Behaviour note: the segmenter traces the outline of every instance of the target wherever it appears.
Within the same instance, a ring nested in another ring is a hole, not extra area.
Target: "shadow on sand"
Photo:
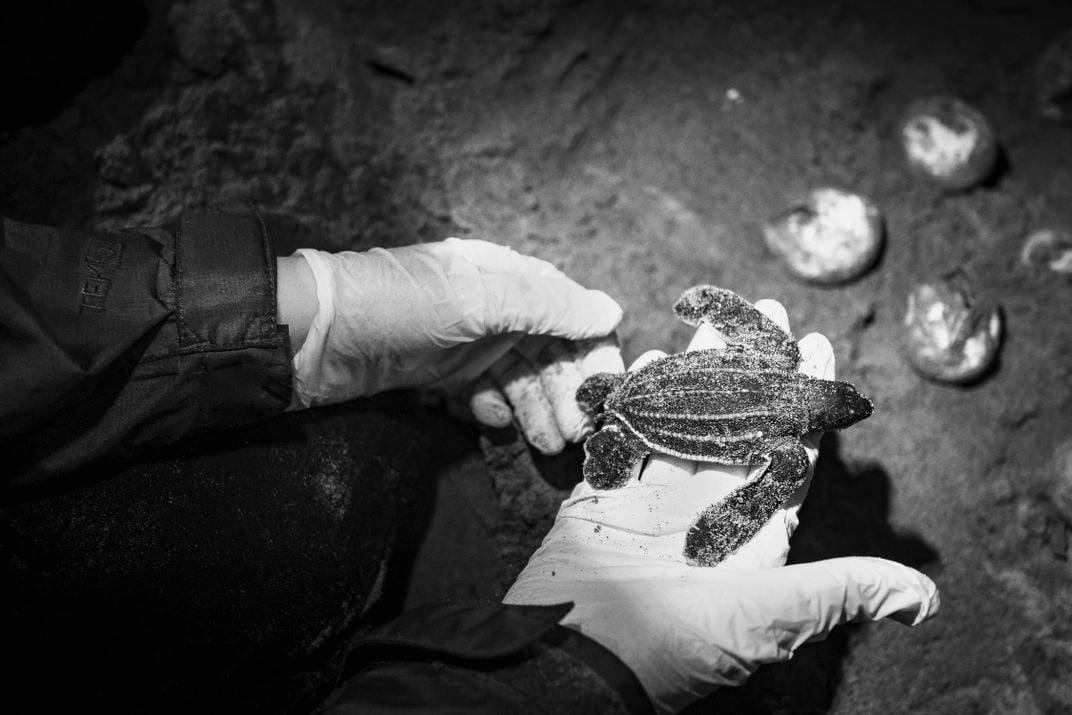
[[[800,525],[792,540],[789,563],[801,563],[848,556],[874,556],[890,559],[918,569],[938,561],[938,553],[918,535],[897,532],[889,522],[892,482],[889,474],[877,463],[850,465],[841,460],[836,433],[828,433],[824,438],[812,485],[800,515]],[[823,713],[831,709],[842,675],[842,662],[848,653],[853,634],[865,626],[847,625],[835,629],[826,640],[801,646],[791,662],[761,667],[743,687],[720,690],[687,710],[691,714],[725,712],[748,715]]]

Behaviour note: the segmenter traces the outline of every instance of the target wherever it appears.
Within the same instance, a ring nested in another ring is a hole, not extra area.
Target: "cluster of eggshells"
[[[918,284],[910,291],[904,321],[904,352],[915,369],[926,377],[943,382],[966,384],[981,379],[996,362],[1003,330],[999,306],[977,301],[968,277],[956,269],[934,282]],[[985,182],[993,176],[998,164],[999,146],[989,121],[977,109],[955,97],[937,96],[917,100],[910,105],[901,126],[901,140],[907,161],[914,171],[948,191],[967,191]]]
[[[885,237],[881,213],[870,198],[838,188],[824,187],[812,190],[763,225],[765,243],[794,277],[818,285],[839,285],[853,281],[869,271],[879,259]],[[999,306],[977,300],[967,276],[956,269],[932,281],[916,284],[909,293],[904,318],[904,354],[921,375],[940,382],[963,384],[977,381],[988,373],[996,361],[1002,339],[1002,318]],[[917,99],[908,106],[898,127],[899,139],[909,169],[943,192],[967,192],[989,181],[998,170],[1000,147],[990,122],[979,110],[954,96],[938,95]],[[1072,119],[1072,81],[1072,32],[1044,53],[1036,82],[1040,115],[1064,121]],[[1072,277],[1072,231],[1048,227],[1036,230],[1025,240],[1020,261],[1026,266]]]
[[[879,209],[870,198],[838,188],[824,187],[813,190],[763,226],[766,244],[793,276],[814,284],[837,285],[851,282],[873,268],[885,242],[883,222]],[[967,278],[958,272],[912,288],[904,320],[904,352],[913,366],[926,377],[943,382],[965,383],[980,379],[994,363],[1000,345],[1001,319],[998,307],[977,303]],[[986,181],[996,170],[999,152],[992,126],[979,111],[953,96],[933,96],[910,103],[898,130],[907,165],[915,172],[944,191],[966,191]]]

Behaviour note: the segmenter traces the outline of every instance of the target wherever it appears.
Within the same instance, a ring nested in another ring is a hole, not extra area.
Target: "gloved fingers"
[[[761,299],[754,304],[755,308],[772,320],[776,324],[787,334],[791,334],[787,311],[781,303],[772,299]]]
[[[485,330],[492,333],[516,331],[577,339],[607,335],[617,328],[622,318],[622,309],[611,297],[602,291],[584,288],[570,279],[537,281],[529,280],[518,281],[503,275],[485,278],[486,294]]]
[[[798,347],[800,351],[801,361],[798,369],[802,373],[811,377],[828,380],[835,380],[835,357],[832,345],[826,337],[820,333],[812,333],[806,335],[798,341]]]
[[[722,594],[731,594],[736,603],[728,604],[721,598],[710,607],[747,615],[725,636],[738,657],[762,663],[786,660],[804,643],[825,638],[837,625],[857,621],[872,621],[888,617],[909,625],[917,625],[936,614],[941,604],[936,583],[918,571],[889,560],[867,557],[848,557],[758,571],[735,573],[712,584]]]
[[[680,562],[685,533],[694,518],[695,505],[684,491],[671,488],[651,487],[632,489],[626,488],[578,493],[563,502],[556,519],[555,536],[562,537],[567,524],[580,521],[588,525],[569,535],[570,539],[617,552],[616,561],[636,553],[638,542],[643,544],[643,559],[655,555],[650,552],[657,538],[677,536],[667,550],[671,560]]]
[[[836,360],[832,346],[827,338],[819,333],[810,333],[797,342],[801,357],[801,361],[798,369],[802,373],[811,377],[828,380],[834,380]],[[804,436],[802,440],[808,451],[810,461],[814,464],[818,457],[819,444],[822,436],[822,432],[814,432]]]
[[[547,261],[518,253],[507,247],[483,241],[452,238],[442,242],[443,246],[462,255],[479,269],[482,285],[483,305],[471,307],[483,309],[481,328],[491,334],[515,331],[577,339],[607,335],[617,327],[622,317],[621,307],[604,292],[585,288],[567,276]]]
[[[581,519],[601,525],[601,537],[605,538],[613,531],[648,537],[658,537],[676,534],[677,538],[670,551],[674,561],[683,562],[684,537],[704,507],[719,502],[725,495],[724,485],[730,480],[713,478],[708,470],[703,476],[694,475],[695,462],[665,455],[652,456],[639,477],[620,488],[609,490],[576,490],[572,496],[564,502],[558,516],[560,520],[567,518]]]
[[[513,411],[506,397],[496,384],[489,377],[482,377],[474,384],[472,392],[469,398],[469,408],[474,419],[478,422],[492,428],[501,429],[510,425],[513,420]]]
[[[633,372],[640,369],[649,364],[659,359],[666,357],[666,353],[660,350],[651,349],[643,353],[634,360],[628,367],[628,372]]]
[[[518,352],[512,351],[489,368],[490,375],[512,408],[514,417],[527,440],[543,454],[552,455],[560,453],[565,448],[565,440],[558,426],[553,406],[546,394],[539,373],[533,365]]]
[[[575,350],[582,374],[586,378],[601,372],[617,374],[623,373],[625,369],[617,334],[612,332],[608,335],[595,338],[587,338],[575,342]]]
[[[727,345],[720,331],[708,322],[701,322],[694,333],[685,352],[708,349],[713,349],[724,350]]]
[[[546,336],[525,336],[512,349],[531,365],[540,379],[540,385],[549,404],[559,431],[565,441],[576,442],[590,433],[593,426],[592,419],[578,405],[575,398],[576,392],[584,378],[597,372],[622,372],[624,368],[616,336],[612,335],[572,342]],[[501,428],[508,426],[513,420],[513,409],[502,388],[488,374],[474,384],[469,401],[469,408],[477,421],[490,427]],[[504,358],[506,365],[514,365],[517,356]],[[488,373],[502,375],[504,366]],[[534,424],[544,424],[543,418],[539,417]],[[535,407],[538,416],[540,407],[539,401]]]
[[[762,299],[754,303],[755,307],[785,332],[790,335],[792,334],[786,309],[780,302],[772,299]],[[822,377],[822,374],[815,374],[822,368],[818,367],[819,356],[815,356],[811,354],[814,348],[823,346],[814,345],[812,341],[807,342],[815,334],[811,334],[797,343],[801,354],[801,363],[798,369],[805,374],[815,377]],[[832,362],[832,347],[829,355]],[[816,441],[816,457],[817,455],[817,439]],[[814,455],[811,460],[814,462]]]
[[[835,358],[832,346],[827,338],[819,333],[810,333],[797,342],[801,356],[801,361],[798,369],[802,373],[811,377],[829,380],[835,380]],[[822,432],[815,432],[804,436],[802,440],[808,451],[810,460],[814,464],[818,457],[819,444],[822,436]]]
[[[691,479],[697,471],[697,465],[695,461],[682,459],[674,456],[662,454],[652,454],[648,459],[646,464],[638,476],[638,481],[647,486],[673,486],[678,485]]]
[[[517,350],[527,357],[539,375],[542,388],[550,404],[559,431],[566,442],[577,442],[592,431],[594,420],[577,404],[576,393],[584,379],[581,366],[570,342],[563,339],[543,336],[529,336],[518,345]]]

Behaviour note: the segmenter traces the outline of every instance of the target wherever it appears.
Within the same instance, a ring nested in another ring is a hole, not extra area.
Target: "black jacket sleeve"
[[[14,469],[5,469],[4,489],[36,485],[105,456],[125,456],[149,445],[167,443],[200,428],[244,422],[282,412],[289,402],[292,381],[288,332],[276,322],[275,256],[266,231],[257,216],[186,214],[175,227],[126,230],[118,233],[89,233],[2,220],[0,250],[0,447]]]
[[[363,638],[350,653],[344,672],[345,679],[317,711],[318,715],[463,712],[470,713],[590,713],[634,715],[653,713],[652,705],[635,675],[610,651],[572,629],[557,624],[572,607],[570,603],[549,606],[469,605],[441,602],[419,607]]]

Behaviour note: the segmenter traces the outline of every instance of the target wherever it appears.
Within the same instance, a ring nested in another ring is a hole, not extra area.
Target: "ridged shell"
[[[652,363],[631,374],[618,391],[607,400],[605,408],[654,450],[700,461],[742,463],[761,448],[761,443],[771,438],[803,435],[808,429],[807,378],[797,373],[774,367],[761,355],[741,352],[730,354],[714,350],[702,350],[672,355]]]

